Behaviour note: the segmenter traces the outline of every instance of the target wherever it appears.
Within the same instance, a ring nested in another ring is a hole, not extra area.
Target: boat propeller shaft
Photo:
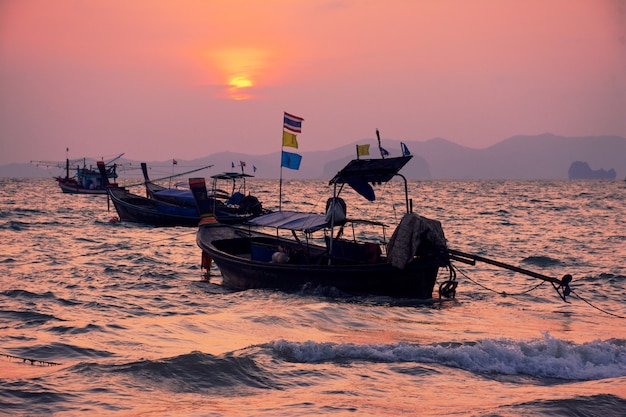
[[[475,266],[476,261],[486,263],[523,274],[549,282],[550,282],[561,298],[566,301],[566,297],[570,295],[571,291],[569,284],[573,279],[570,274],[566,274],[560,279],[548,276],[498,261],[477,255],[465,253],[457,250],[448,249],[450,259]]]

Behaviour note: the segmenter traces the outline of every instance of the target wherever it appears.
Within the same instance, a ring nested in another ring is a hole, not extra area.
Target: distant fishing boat
[[[196,209],[187,207],[183,207],[158,201],[134,194],[122,187],[112,187],[108,189],[108,193],[121,221],[123,221],[155,226],[179,226],[196,227],[200,219]]]
[[[106,175],[106,168],[104,162],[98,161],[97,165],[103,182],[105,185],[105,189],[109,196],[121,221],[144,224],[154,226],[169,226],[167,227],[180,226],[195,227],[201,219],[195,207],[187,207],[156,200],[134,194],[129,191],[124,187],[120,187],[116,184],[109,184]]]
[[[179,226],[196,227],[201,219],[192,196],[191,197],[193,204],[188,204],[180,193],[186,191],[190,194],[190,190],[167,189],[146,179],[146,189],[153,191],[155,195],[162,197],[161,192],[171,197],[176,195],[180,198],[151,198],[138,195],[131,192],[127,189],[116,184],[110,184],[106,175],[106,168],[104,163],[100,161],[97,164],[102,181],[119,217],[123,221],[148,225],[166,227]],[[249,219],[261,213],[262,209],[260,202],[254,196],[246,196],[253,204],[247,206],[242,204],[236,206],[220,206],[215,213],[220,221],[228,223],[238,223]],[[178,193],[165,193],[169,191],[178,191]],[[142,169],[145,169],[145,164],[142,164]],[[148,175],[146,170],[143,175]]]
[[[65,166],[66,176],[57,176],[55,179],[63,193],[76,194],[107,194],[106,187],[102,180],[101,175],[98,169],[91,166],[87,167],[86,158],[77,159],[72,161],[66,156]],[[111,180],[116,180],[118,176],[117,171],[117,166],[114,162],[120,158],[125,154],[123,153],[104,163],[107,178]],[[62,162],[30,161],[38,165],[44,165],[62,167]],[[73,176],[69,175],[72,163],[76,163],[75,172]],[[82,166],[77,164],[82,161]]]
[[[242,172],[225,172],[211,176],[213,185],[209,195],[211,211],[220,223],[240,223],[267,212],[263,209],[262,204],[257,197],[247,193],[246,180],[255,176]],[[153,182],[149,177],[146,163],[141,163],[147,197],[154,200],[189,208],[193,208],[197,212],[196,203],[190,189],[168,188]],[[230,183],[230,192],[219,188],[221,183]],[[199,169],[175,175],[182,176],[199,170]],[[211,165],[200,169],[210,167]]]

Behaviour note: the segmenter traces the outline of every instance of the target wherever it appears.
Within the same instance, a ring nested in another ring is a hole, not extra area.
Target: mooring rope
[[[625,316],[621,316],[617,314],[610,312],[596,306],[576,293],[572,290],[571,289],[571,294],[575,296],[582,301],[587,304],[591,307],[597,310],[606,314],[617,318],[624,319],[626,318]]]
[[[26,363],[30,363],[30,365],[37,366],[57,366],[62,364],[54,362],[53,362],[28,358],[12,355],[1,353],[0,352],[0,356],[10,359],[23,361],[21,362]]]
[[[545,281],[541,281],[536,285],[524,291],[516,293],[508,293],[505,291],[498,291],[488,287],[476,281],[471,278],[463,271],[457,266],[453,266],[460,274],[471,282],[480,287],[488,291],[490,291],[503,296],[516,296],[528,294],[541,286],[545,284]]]
[[[460,269],[456,265],[454,267],[460,274],[471,282],[480,287],[488,291],[490,291],[500,295],[507,296],[517,296],[527,294],[545,284],[545,281],[541,281],[540,283],[533,287],[525,291],[517,293],[509,293],[502,291],[501,292],[485,286],[479,283],[471,278]],[[619,315],[598,307],[572,290],[571,289],[570,294],[573,295],[591,307],[601,312],[614,317],[622,319],[626,318],[626,317]]]

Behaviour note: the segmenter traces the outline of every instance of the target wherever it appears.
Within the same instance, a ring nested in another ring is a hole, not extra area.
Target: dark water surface
[[[409,183],[415,212],[441,221],[451,248],[495,259],[558,278],[568,273],[573,275],[573,295],[564,303],[548,283],[539,286],[536,279],[484,264],[457,264],[460,271],[457,298],[443,302],[342,296],[331,289],[304,290],[297,294],[260,290],[234,292],[220,286],[219,270],[213,267],[211,282],[202,281],[194,228],[155,228],[110,221],[117,214],[107,210],[107,196],[63,195],[52,180],[0,179],[0,415],[208,416],[382,415],[537,416],[624,416],[626,408],[626,189],[624,181],[433,181]],[[283,185],[283,207],[321,212],[329,193],[324,181],[286,181]],[[348,201],[348,215],[361,215],[396,224],[403,199],[382,198],[373,203]],[[278,206],[276,181],[250,181],[251,190],[270,208]],[[399,212],[386,210],[394,203]]]

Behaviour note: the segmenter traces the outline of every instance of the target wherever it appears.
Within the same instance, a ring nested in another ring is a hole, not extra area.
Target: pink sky
[[[302,152],[327,149],[370,138],[379,127],[383,138],[411,141],[441,137],[469,147],[482,148],[517,134],[598,135],[626,135],[626,2],[618,0],[268,0],[258,1],[54,0],[3,0],[0,4],[0,164],[46,159],[63,160],[68,146],[72,157],[105,157],[125,152],[127,158],[142,160],[190,159],[225,150],[260,155],[280,150],[283,110],[305,118],[298,140]]]

